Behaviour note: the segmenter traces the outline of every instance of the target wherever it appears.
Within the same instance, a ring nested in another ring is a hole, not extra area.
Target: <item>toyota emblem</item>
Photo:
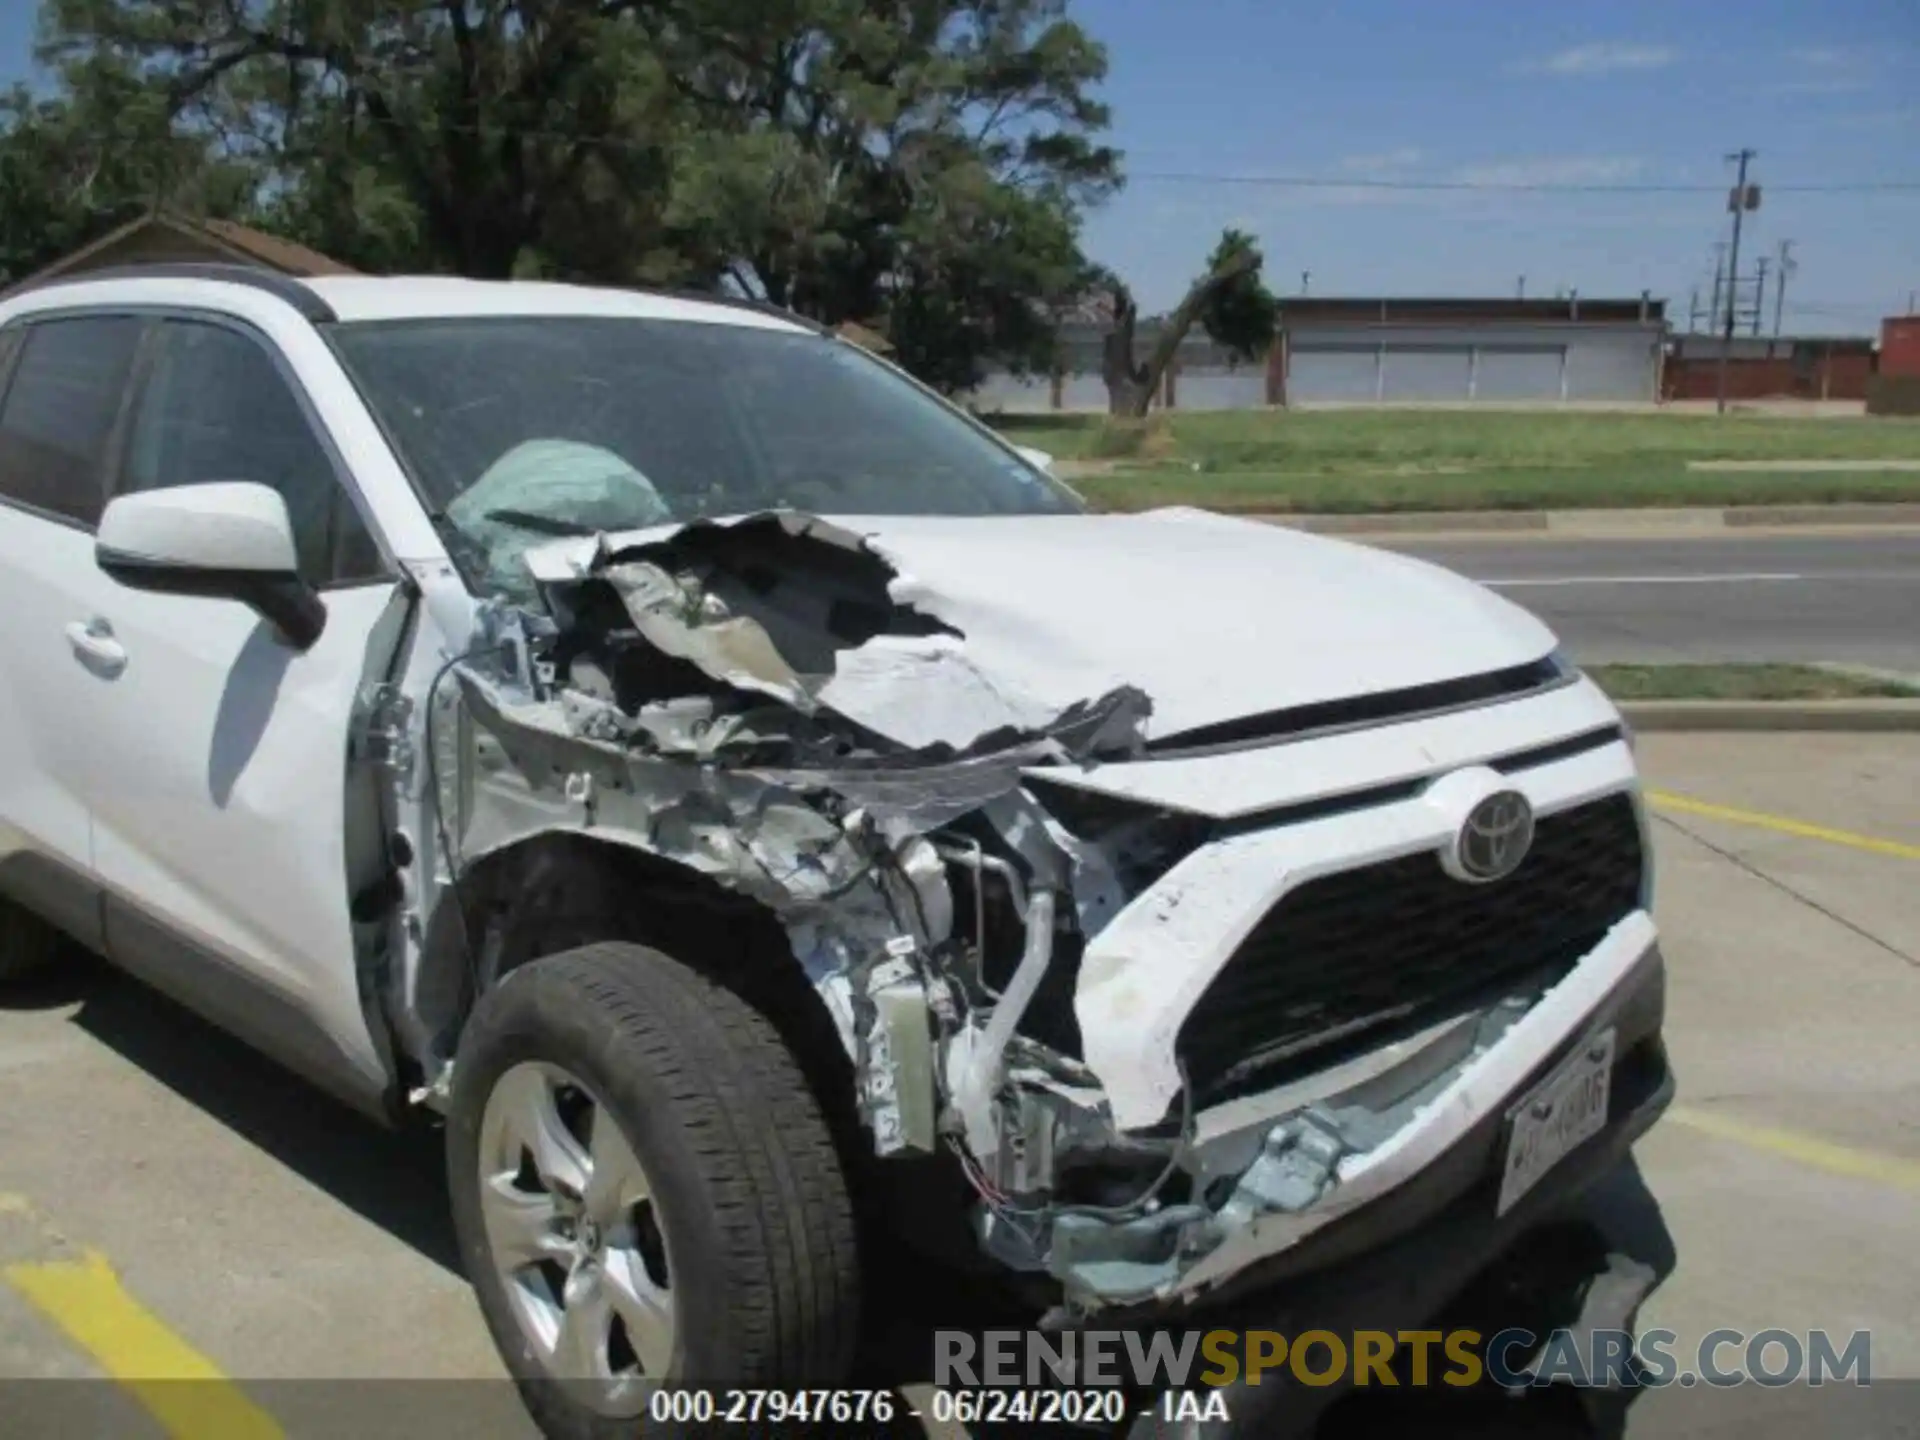
[[[1528,799],[1516,790],[1502,790],[1486,797],[1472,808],[1454,839],[1449,857],[1454,863],[1445,867],[1458,878],[1478,883],[1488,883],[1507,877],[1521,865],[1531,847],[1535,831],[1535,817]]]

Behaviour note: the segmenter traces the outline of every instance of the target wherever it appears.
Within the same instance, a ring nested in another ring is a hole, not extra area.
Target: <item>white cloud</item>
[[[1462,183],[1489,186],[1523,186],[1621,183],[1635,178],[1643,168],[1643,161],[1636,157],[1567,156],[1531,158],[1479,163],[1458,169],[1451,178]]]
[[[1518,67],[1521,72],[1569,76],[1602,74],[1625,71],[1646,71],[1666,68],[1679,60],[1678,52],[1667,45],[1620,42],[1591,42],[1525,62]]]

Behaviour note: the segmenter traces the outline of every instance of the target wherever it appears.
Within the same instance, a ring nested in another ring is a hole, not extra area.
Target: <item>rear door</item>
[[[348,899],[367,857],[348,853],[348,737],[376,632],[398,599],[395,569],[384,557],[326,430],[277,347],[249,326],[219,317],[155,317],[125,425],[117,494],[244,479],[275,487],[288,504],[303,575],[319,589],[328,618],[319,640],[304,653],[288,648],[254,612],[239,602],[133,591],[92,567],[86,620],[113,633],[127,660],[80,727],[93,758],[85,792],[93,819],[95,864],[105,885],[107,946],[113,958],[321,1080],[376,1083],[380,1070],[360,999]]]
[[[125,659],[113,634],[90,629],[99,574],[93,560],[93,533],[103,506],[104,476],[141,337],[142,321],[127,315],[52,315],[7,327],[0,346],[0,603],[0,890],[98,949],[102,938],[87,798],[100,757],[88,720],[109,698]]]

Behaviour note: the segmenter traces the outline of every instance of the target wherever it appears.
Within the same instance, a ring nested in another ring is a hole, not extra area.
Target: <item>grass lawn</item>
[[[1920,471],[1782,472],[1696,472],[1677,467],[1617,463],[1552,469],[1490,469],[1427,475],[1298,473],[1282,471],[1202,471],[1123,467],[1108,473],[1073,476],[1068,482],[1101,510],[1140,510],[1178,503],[1240,513],[1355,513],[1464,510],[1519,510],[1920,501]]]
[[[1616,701],[1647,700],[1810,700],[1864,698],[1920,698],[1920,691],[1893,681],[1806,666],[1777,664],[1661,664],[1657,665],[1603,665],[1584,667],[1588,675]]]
[[[1101,506],[1128,510],[1180,502],[1243,511],[1352,511],[1818,503],[1852,500],[1920,500],[1920,470],[1718,472],[1688,470],[1698,460],[1920,461],[1920,419],[1869,417],[1807,419],[1744,415],[1357,409],[1318,411],[1235,411],[1158,416],[1145,422],[1113,422],[1102,416],[1004,416],[995,421],[1011,439],[1071,462],[1102,462],[1092,474],[1070,465],[1071,482]]]

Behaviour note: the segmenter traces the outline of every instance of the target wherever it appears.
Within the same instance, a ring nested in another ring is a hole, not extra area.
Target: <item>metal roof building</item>
[[[1196,328],[1180,345],[1166,397],[1179,410],[1239,409],[1273,405],[1653,402],[1659,399],[1666,327],[1665,302],[1643,296],[1630,299],[1391,298],[1287,297],[1278,302],[1278,339],[1269,356],[1237,361]],[[982,410],[1104,410],[1107,394],[1099,372],[1104,322],[1083,316],[1061,327],[1061,369],[1055,377],[992,375],[974,398]],[[1143,318],[1137,346],[1142,353],[1157,334],[1158,318]]]
[[[1650,402],[1659,399],[1665,303],[1644,295],[1633,299],[1502,299],[1289,297],[1279,303],[1280,342],[1270,363],[1271,403],[1405,403]],[[1182,365],[1181,407],[1196,407],[1202,376],[1193,365]]]

